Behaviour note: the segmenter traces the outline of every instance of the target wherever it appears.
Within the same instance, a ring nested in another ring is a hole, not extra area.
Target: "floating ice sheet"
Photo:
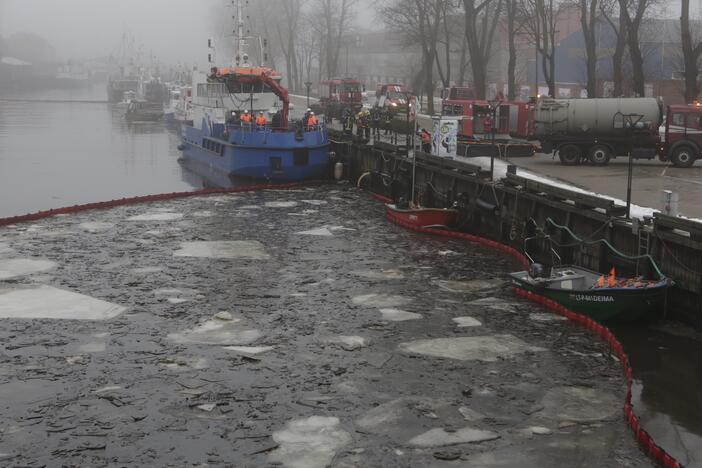
[[[325,205],[329,202],[322,200],[302,200],[303,203],[309,204],[314,206],[318,206]]]
[[[458,328],[469,327],[477,327],[482,325],[482,323],[476,319],[472,317],[468,316],[462,317],[456,317],[451,320],[456,323]]]
[[[525,352],[536,352],[547,351],[543,348],[531,346],[512,335],[487,335],[483,336],[429,339],[421,340],[399,344],[399,349],[404,352],[442,358],[461,360],[479,360],[489,362],[497,361],[499,359],[511,358]]]
[[[368,294],[364,295],[356,296],[352,298],[353,304],[366,307],[381,308],[391,308],[398,307],[411,303],[412,299],[406,296],[374,294]]]
[[[264,250],[264,245],[257,241],[243,240],[241,241],[207,241],[185,242],[181,243],[181,249],[174,252],[174,256],[181,257],[215,258],[226,259],[249,259],[260,260],[269,259],[270,257]]]
[[[364,278],[382,280],[386,280],[403,279],[405,278],[404,274],[400,271],[395,269],[385,269],[387,270],[372,271],[374,270],[362,271],[352,271],[351,273],[352,275]]]
[[[41,319],[100,320],[110,319],[117,316],[126,310],[125,307],[83,295],[44,285],[14,289],[0,289],[0,318]]]
[[[54,262],[46,260],[18,259],[0,259],[0,280],[5,280],[28,275],[53,269],[57,265]]]
[[[319,236],[328,237],[332,237],[333,233],[326,227],[320,227],[322,228],[318,228],[310,230],[297,232],[296,234],[301,235]]]
[[[347,432],[340,428],[340,420],[334,417],[313,416],[308,418],[288,422],[284,429],[273,433],[273,440],[279,445],[269,456],[270,462],[277,462],[291,468],[325,468],[331,464],[334,456],[338,450],[351,442],[351,437]]]
[[[393,321],[397,322],[402,321],[414,320],[423,318],[424,317],[420,314],[406,311],[398,309],[388,308],[384,308],[379,310],[382,315],[383,320],[389,321]]]
[[[259,354],[264,353],[275,349],[271,346],[227,346],[222,348],[228,350],[240,353],[247,354]]]
[[[165,212],[150,212],[139,215],[132,216],[127,218],[127,220],[132,221],[170,221],[179,220],[183,218],[183,213]]]
[[[564,420],[585,423],[594,422],[615,417],[619,409],[620,399],[611,393],[597,389],[584,387],[556,387],[548,390],[541,402],[543,410],[539,412],[540,416],[556,420]]]
[[[91,233],[95,233],[107,231],[114,228],[114,224],[106,222],[83,222],[78,225],[79,228],[83,230]]]
[[[428,448],[433,447],[438,447],[454,445],[466,443],[474,443],[492,440],[499,438],[499,435],[494,432],[476,429],[468,427],[464,427],[449,433],[442,428],[434,428],[409,440],[408,445],[416,447]]]
[[[211,211],[207,210],[202,210],[204,211],[197,211],[192,213],[192,216],[195,217],[202,218],[215,216],[215,213]]]
[[[367,341],[365,338],[358,336],[336,336],[325,339],[325,343],[334,344],[339,346],[343,349],[347,351],[352,351],[367,346]]]
[[[492,279],[490,280],[455,281],[445,280],[438,280],[434,282],[438,287],[449,292],[460,293],[469,293],[496,288],[504,284],[504,281],[500,279]]]
[[[295,207],[299,204],[298,203],[294,201],[275,201],[271,202],[267,202],[266,201],[265,206],[271,208],[290,208]]]
[[[225,320],[221,320],[214,318],[187,330],[177,333],[172,333],[168,335],[169,339],[178,343],[188,343],[218,345],[247,345],[252,343],[257,340],[262,336],[261,332],[255,329],[247,329],[240,324],[241,319]]]
[[[552,313],[529,313],[529,318],[534,321],[543,322],[564,321],[568,318]]]
[[[2,256],[9,255],[14,253],[14,251],[7,242],[0,242],[0,256]]]

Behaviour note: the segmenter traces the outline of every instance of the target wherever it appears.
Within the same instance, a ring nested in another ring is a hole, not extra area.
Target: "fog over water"
[[[225,40],[230,31],[214,31],[213,7],[225,0],[0,0],[0,36],[7,36],[20,31],[33,32],[45,38],[56,48],[59,60],[80,60],[101,57],[117,52],[123,33],[133,36],[137,45],[142,45],[145,57],[152,53],[163,63],[200,63],[206,55],[206,38],[214,37],[220,41]],[[364,28],[370,27],[375,19],[375,13],[371,0],[360,0],[357,9],[357,22]]]

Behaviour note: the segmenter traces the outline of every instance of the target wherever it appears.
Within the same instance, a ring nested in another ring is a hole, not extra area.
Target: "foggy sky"
[[[35,32],[51,42],[61,59],[82,59],[103,57],[117,53],[123,34],[127,33],[133,36],[137,45],[142,45],[144,54],[147,58],[151,52],[162,61],[168,63],[199,63],[204,61],[207,53],[206,43],[208,37],[222,37],[222,31],[212,31],[211,8],[214,0],[0,0],[0,35],[6,36],[17,31]],[[359,23],[368,25],[375,18],[372,0],[361,0]]]

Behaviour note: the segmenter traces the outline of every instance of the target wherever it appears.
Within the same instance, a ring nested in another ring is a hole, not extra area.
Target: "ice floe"
[[[79,228],[87,232],[91,233],[95,233],[107,231],[115,227],[114,223],[104,222],[83,222],[78,225]]]
[[[267,202],[266,201],[265,206],[271,208],[290,208],[295,207],[299,204],[295,201],[274,201],[272,202]]]
[[[162,272],[164,268],[160,267],[143,267],[141,268],[135,268],[130,270],[132,273],[137,274],[148,274]]]
[[[217,345],[247,345],[253,343],[261,337],[262,333],[258,330],[245,328],[240,323],[242,319],[224,320],[212,318],[199,325],[187,330],[177,333],[172,333],[168,335],[169,339],[178,343],[183,343]]]
[[[458,328],[469,327],[477,327],[482,325],[482,323],[476,319],[472,317],[468,316],[462,317],[456,317],[451,320],[456,323]]]
[[[14,253],[14,251],[7,242],[0,242],[0,256],[2,256],[9,255]]]
[[[339,419],[335,417],[313,416],[312,417],[291,421],[287,423],[284,429],[274,432],[272,438],[279,446],[269,454],[269,461],[279,463],[291,468],[325,468],[330,465],[337,451],[351,442],[351,435],[341,428]]]
[[[351,274],[355,276],[364,278],[381,280],[385,280],[404,279],[405,277],[403,273],[399,270],[393,269],[388,269],[376,271],[372,270],[364,271],[352,271]]]
[[[556,387],[548,390],[541,402],[543,409],[538,413],[540,416],[556,420],[565,420],[583,423],[588,422],[594,422],[615,417],[619,409],[620,399],[611,393],[599,389],[583,387]]]
[[[84,353],[95,353],[104,352],[106,349],[106,342],[91,342],[82,345],[78,347],[78,351]]]
[[[553,313],[529,313],[529,319],[540,322],[544,322],[563,321],[567,320],[567,318]]]
[[[529,345],[513,335],[488,335],[484,336],[427,339],[399,344],[400,351],[415,354],[420,354],[434,357],[461,360],[479,360],[487,362],[492,362],[501,359],[510,358],[525,352],[542,352],[546,349]]]
[[[245,240],[239,241],[205,241],[185,242],[181,243],[181,248],[173,253],[175,257],[183,257],[216,258],[223,259],[249,259],[260,260],[269,259],[270,257],[264,250],[264,245],[257,241]]]
[[[448,280],[437,280],[433,282],[440,288],[446,291],[457,293],[469,293],[492,289],[499,287],[504,284],[504,281],[500,279],[493,279],[489,280],[454,281]]]
[[[170,221],[179,220],[183,218],[183,213],[165,212],[150,212],[139,215],[132,216],[127,218],[128,221]]]
[[[55,268],[56,263],[46,260],[18,259],[2,259],[0,262],[0,280],[5,280],[30,275],[35,273],[47,271]]]
[[[485,418],[485,415],[470,408],[465,406],[463,406],[458,408],[458,411],[463,417],[466,421],[479,421]]]
[[[343,349],[347,351],[351,351],[362,348],[367,346],[367,341],[365,338],[358,336],[345,336],[342,335],[338,336],[330,337],[324,340],[327,343],[337,345]]]
[[[326,227],[320,227],[322,228],[317,228],[305,231],[296,232],[296,234],[301,235],[319,236],[328,237],[332,237],[333,233]]]
[[[372,294],[354,296],[352,299],[353,304],[366,307],[381,308],[392,308],[399,307],[411,303],[412,299],[406,296],[394,295]]]
[[[465,427],[449,432],[442,428],[435,428],[417,436],[408,441],[408,445],[416,447],[426,448],[447,446],[468,443],[474,443],[492,440],[499,438],[499,435],[490,431],[481,430],[469,427]]]
[[[322,200],[300,200],[304,203],[316,206],[326,205],[329,202]]]
[[[227,346],[222,348],[224,349],[245,354],[254,354],[252,355],[264,353],[275,349],[271,346]]]
[[[390,308],[383,308],[379,310],[382,315],[383,320],[389,321],[393,321],[397,322],[402,321],[414,320],[423,318],[424,317],[420,314],[406,311],[398,309]]]
[[[202,210],[204,211],[197,211],[192,213],[192,216],[195,217],[202,218],[215,216],[215,213],[211,211],[207,210]]]
[[[110,319],[119,315],[127,309],[125,307],[83,295],[44,285],[12,289],[0,289],[0,318],[41,319],[100,320]]]

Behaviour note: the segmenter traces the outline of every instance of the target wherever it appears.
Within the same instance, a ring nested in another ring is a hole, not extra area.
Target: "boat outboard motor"
[[[545,277],[545,269],[543,265],[538,263],[532,263],[529,268],[529,276],[533,278],[541,278]]]

